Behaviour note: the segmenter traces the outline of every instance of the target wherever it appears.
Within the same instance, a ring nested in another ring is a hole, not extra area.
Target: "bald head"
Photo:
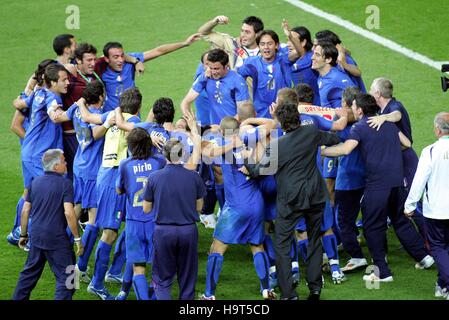
[[[224,136],[227,136],[240,133],[239,132],[239,122],[233,117],[227,116],[222,119],[220,123],[220,127]]]

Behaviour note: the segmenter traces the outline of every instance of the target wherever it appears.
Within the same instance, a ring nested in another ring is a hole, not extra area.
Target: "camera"
[[[449,87],[449,79],[447,77],[443,76],[441,76],[441,83],[443,92],[446,92]],[[443,64],[441,67],[441,72],[448,72],[449,70],[449,64]]]

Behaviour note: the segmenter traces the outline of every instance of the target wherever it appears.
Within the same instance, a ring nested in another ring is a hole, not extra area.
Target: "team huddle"
[[[391,226],[408,254],[415,260],[417,269],[428,269],[436,262],[439,271],[435,295],[447,296],[448,272],[434,257],[420,198],[410,192],[419,160],[413,148],[410,118],[404,106],[393,97],[393,83],[385,78],[374,79],[367,94],[360,69],[334,32],[327,30],[316,32],[313,42],[310,31],[304,26],[291,28],[285,19],[281,24],[287,41],[284,45],[276,32],[265,28],[261,19],[253,16],[244,18],[239,38],[214,31],[215,26],[229,23],[227,16],[218,16],[203,25],[184,41],[163,45],[145,52],[126,53],[119,42],[107,42],[99,59],[95,47],[88,43],[77,44],[74,35],[58,35],[52,44],[58,58],[42,60],[13,105],[16,110],[10,129],[20,137],[24,192],[18,201],[14,227],[6,240],[30,253],[14,294],[14,299],[27,299],[35,286],[47,260],[56,276],[56,299],[71,299],[75,290],[67,285],[66,267],[73,264],[78,279],[88,284],[87,291],[104,300],[126,300],[132,288],[138,300],[170,300],[173,281],[178,279],[179,299],[194,300],[198,269],[198,221],[215,230],[207,261],[206,284],[201,300],[214,300],[226,250],[230,244],[249,244],[260,285],[260,294],[265,299],[277,299],[275,288],[279,287],[282,299],[297,299],[293,291],[300,279],[298,258],[306,262],[309,299],[319,299],[323,282],[322,271],[329,271],[334,285],[347,281],[345,274],[369,265],[359,243],[364,236],[375,268],[363,277],[364,282],[391,282],[393,277],[387,261],[386,229]],[[171,97],[161,97],[154,102],[146,119],[142,118],[142,96],[135,84],[135,73],[144,73],[144,63],[192,44],[199,39],[210,41],[212,48],[202,55],[193,83],[181,103],[182,118],[175,122],[175,108]],[[310,151],[297,161],[298,179],[281,174],[293,162],[282,160],[283,147],[299,128],[310,137]],[[115,297],[108,292],[104,282],[122,283],[120,291]],[[338,255],[342,247],[352,258],[341,267]],[[95,266],[91,272],[87,266],[96,243]],[[147,264],[151,264],[151,282],[147,278]],[[404,203],[410,214],[413,221],[404,215]],[[77,247],[77,260],[73,255],[73,242]],[[87,211],[87,222],[79,221]],[[115,242],[112,263],[109,258]],[[439,117],[447,122],[447,114]]]

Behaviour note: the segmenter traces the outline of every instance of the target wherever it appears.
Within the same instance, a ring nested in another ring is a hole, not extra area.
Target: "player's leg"
[[[210,252],[208,258],[206,270],[206,287],[205,292],[203,296],[205,300],[211,299],[215,299],[215,292],[219,277],[222,267],[224,258],[223,255],[227,249],[228,245],[215,238],[212,242]]]
[[[269,278],[269,260],[267,255],[262,244],[258,245],[250,244],[251,251],[253,255],[253,261],[255,268],[257,274],[260,281],[260,288],[262,294],[265,299],[269,299],[271,300],[276,298],[276,295],[274,293],[273,288],[270,287]]]

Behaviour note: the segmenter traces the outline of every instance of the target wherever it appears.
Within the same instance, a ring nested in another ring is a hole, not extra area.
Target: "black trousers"
[[[321,224],[325,203],[321,203],[313,206],[306,210],[296,211],[285,217],[276,217],[275,230],[275,238],[276,266],[281,294],[281,299],[289,299],[297,296],[293,283],[291,272],[291,260],[290,256],[291,244],[291,240],[298,221],[301,217],[305,218],[307,228],[309,244],[308,243],[306,266],[307,264],[306,275],[307,282],[310,291],[321,291],[322,283],[322,272],[321,268],[323,249],[321,241]]]

